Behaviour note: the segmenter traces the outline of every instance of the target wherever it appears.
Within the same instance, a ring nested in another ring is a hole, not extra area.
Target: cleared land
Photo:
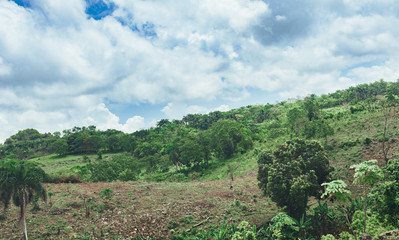
[[[230,180],[222,180],[181,183],[159,182],[124,182],[102,183],[62,184],[48,184],[47,189],[55,194],[45,203],[40,204],[41,210],[35,212],[29,211],[27,219],[28,233],[31,239],[103,239],[134,238],[139,236],[143,238],[151,237],[156,239],[169,238],[173,232],[186,231],[193,228],[206,228],[222,225],[224,221],[228,223],[239,223],[244,220],[252,224],[261,225],[264,221],[268,220],[276,214],[277,209],[274,203],[264,198],[257,187],[255,171],[235,179],[232,183],[233,189],[230,189]],[[8,220],[1,222],[0,239],[18,239],[22,237],[20,229],[16,223],[18,218],[18,209],[13,205],[10,210]],[[99,193],[106,188],[114,190],[110,200],[101,197]],[[86,216],[86,206],[90,206],[90,215]]]

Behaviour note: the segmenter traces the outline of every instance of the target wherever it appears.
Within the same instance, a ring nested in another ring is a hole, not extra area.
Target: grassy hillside
[[[274,151],[285,141],[299,137],[318,141],[323,145],[333,169],[332,179],[341,179],[348,183],[354,197],[358,196],[365,190],[352,184],[354,170],[349,166],[371,159],[377,159],[379,167],[385,166],[387,159],[399,158],[399,145],[398,90],[394,95],[390,105],[385,105],[392,87],[399,88],[399,83],[385,84],[378,82],[367,86],[363,85],[333,94],[270,105],[249,106],[223,113],[211,113],[207,115],[188,115],[180,121],[161,120],[156,127],[129,135],[114,131],[102,132],[94,128],[72,131],[61,137],[52,135],[50,140],[41,135],[40,142],[63,142],[68,147],[63,150],[76,152],[62,152],[43,155],[44,150],[28,152],[42,153],[37,157],[28,160],[41,166],[54,182],[77,180],[85,183],[67,184],[47,184],[47,190],[53,194],[48,202],[40,204],[41,210],[29,213],[28,224],[32,238],[97,239],[116,239],[124,237],[149,237],[158,239],[199,229],[209,229],[221,226],[224,220],[229,224],[238,224],[244,220],[259,227],[267,223],[279,212],[284,211],[260,193],[256,179],[259,155],[265,151]],[[14,155],[29,144],[29,137],[21,133],[2,146],[4,159]],[[0,238],[16,238],[20,235],[15,224],[18,214],[17,208],[12,207],[8,220],[1,222]],[[99,182],[95,174],[102,174],[111,183]],[[312,198],[310,205],[315,206],[316,200]],[[93,140],[92,145],[87,145],[89,138]],[[107,199],[106,191],[112,192]]]

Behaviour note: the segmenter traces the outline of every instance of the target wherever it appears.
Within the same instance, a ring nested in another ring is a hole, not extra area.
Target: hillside
[[[100,239],[104,238],[113,239],[125,236],[140,236],[144,239],[148,237],[156,239],[171,237],[171,231],[179,232],[198,227],[208,228],[212,226],[218,226],[224,221],[238,224],[244,218],[252,224],[261,225],[265,219],[270,219],[276,212],[276,207],[272,202],[263,200],[260,192],[256,185],[256,178],[247,175],[238,178],[233,182],[234,190],[230,190],[230,184],[228,180],[191,182],[187,183],[153,182],[125,182],[70,184],[47,184],[53,195],[47,204],[41,204],[41,210],[28,214],[28,221],[31,230],[30,235],[32,239],[55,238],[72,239]],[[7,221],[2,223],[0,238],[5,239],[17,238],[21,235],[14,227],[15,219],[11,217]],[[100,191],[107,188],[112,189],[110,200],[101,197]],[[83,197],[92,207],[87,218]],[[17,208],[12,208],[10,212],[11,216],[17,215]]]
[[[243,107],[226,112],[213,112],[205,115],[189,114],[181,120],[160,120],[156,127],[129,134],[114,130],[100,131],[94,126],[73,128],[62,132],[42,134],[33,129],[23,130],[7,139],[0,147],[0,155],[3,160],[13,158],[35,163],[42,167],[48,175],[47,190],[53,194],[47,203],[40,204],[41,209],[27,216],[32,238],[108,239],[130,237],[168,238],[195,229],[209,229],[221,227],[223,222],[237,225],[244,220],[259,227],[267,225],[280,209],[269,199],[265,197],[257,186],[258,159],[262,153],[275,150],[287,140],[299,138],[318,141],[323,145],[333,170],[330,178],[346,180],[355,197],[361,195],[364,189],[352,184],[354,171],[349,166],[375,158],[380,167],[384,167],[388,159],[397,159],[399,155],[399,123],[398,112],[399,82],[391,83],[381,81],[371,84],[364,84],[331,94],[319,96],[312,95],[303,99],[272,104]],[[14,225],[18,210],[14,206],[10,211],[8,220],[2,222],[0,238],[17,238],[20,234]],[[350,229],[341,225],[330,233],[337,235],[338,231]],[[99,194],[105,189],[111,189],[110,195]],[[309,204],[313,206],[318,201],[312,198]],[[91,211],[87,217],[87,208]]]

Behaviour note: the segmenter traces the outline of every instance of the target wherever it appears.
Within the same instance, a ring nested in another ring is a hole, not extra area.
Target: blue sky
[[[94,125],[101,129],[113,128],[128,132],[153,126],[161,118],[178,119],[189,113],[205,113],[216,110],[224,111],[247,105],[273,103],[290,98],[303,97],[311,93],[322,94],[362,83],[370,83],[378,80],[395,81],[399,78],[399,4],[397,0],[305,0],[301,1],[281,0],[75,0],[62,1],[42,0],[0,0],[0,123],[2,127],[0,134],[0,143],[20,129],[35,128],[42,132],[54,132],[75,126]]]

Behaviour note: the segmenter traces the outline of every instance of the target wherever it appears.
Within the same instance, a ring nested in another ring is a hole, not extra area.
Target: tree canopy
[[[288,214],[298,220],[305,212],[309,196],[319,196],[321,189],[321,184],[327,180],[332,169],[329,165],[329,161],[323,148],[318,142],[299,139],[295,139],[282,144],[279,148],[272,153],[268,153],[261,155],[259,162],[260,166],[258,172],[259,187],[263,190],[264,194],[270,196],[273,201],[280,207],[285,207]]]

